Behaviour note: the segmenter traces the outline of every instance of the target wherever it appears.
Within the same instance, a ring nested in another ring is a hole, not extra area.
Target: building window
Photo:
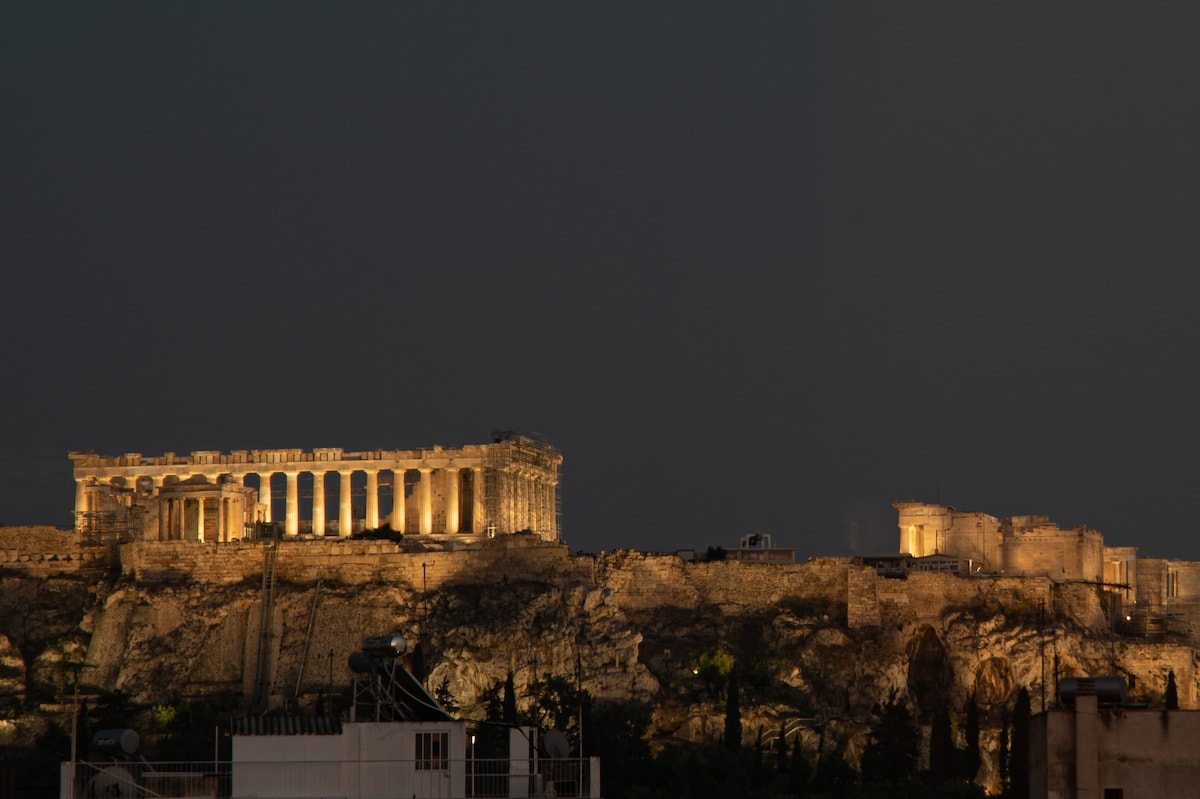
[[[1123,789],[1119,788],[1104,788],[1103,799],[1123,799]]]
[[[417,733],[415,737],[415,768],[420,771],[439,770],[448,770],[448,732],[431,732],[429,733]]]

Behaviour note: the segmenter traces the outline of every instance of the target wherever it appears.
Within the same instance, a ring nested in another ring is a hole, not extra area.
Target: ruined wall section
[[[1136,593],[1136,599],[1138,607],[1157,612],[1161,610],[1166,601],[1167,591],[1168,561],[1163,558],[1138,558],[1137,566],[1138,578]]]
[[[1001,567],[1001,520],[986,513],[958,511],[949,506],[912,502],[896,502],[893,506],[898,512],[900,532],[900,552],[922,557],[937,554],[949,555],[971,563],[971,571],[998,571]]]
[[[852,566],[852,558],[815,558],[802,564],[771,564],[737,561],[687,562],[672,554],[620,550],[598,556],[595,561],[595,583],[612,591],[619,606],[633,611],[663,607],[695,608],[703,603],[714,605],[729,613],[749,612],[770,608],[786,600],[811,599],[843,606],[847,601],[847,574]]]
[[[571,558],[567,546],[544,542],[534,537],[503,536],[478,547],[432,551],[408,551],[395,543],[379,541],[321,540],[288,541],[280,545],[276,566],[277,579],[283,582],[306,583],[320,579],[349,585],[399,583],[431,590],[456,582],[491,582],[504,575],[511,580],[591,583],[592,561]],[[202,583],[225,584],[262,580],[265,544],[255,542],[226,544],[177,541],[171,542],[137,542],[120,547],[123,574],[145,582],[193,580]]]
[[[1021,530],[1014,524],[1011,534],[1007,535],[1001,545],[1004,572],[1029,575],[1041,575],[1060,580],[1076,580],[1101,581],[1104,571],[1104,551],[1103,538],[1099,532],[1085,527],[1066,532],[1054,524],[1042,524]]]
[[[112,562],[112,549],[108,546],[91,542],[85,537],[73,531],[66,531],[50,526],[0,526],[0,568],[15,570],[35,576],[45,576],[89,570],[107,569]]]
[[[1007,577],[967,578],[945,573],[914,573],[903,579],[879,576],[873,569],[863,567],[850,572],[849,583],[851,589],[849,626],[855,627],[939,624],[948,610],[993,608],[1021,617],[1033,615],[1042,601],[1048,609],[1053,607],[1055,586],[1047,578]],[[1094,621],[1100,603],[1093,590],[1083,596],[1057,600],[1078,612],[1078,616]]]

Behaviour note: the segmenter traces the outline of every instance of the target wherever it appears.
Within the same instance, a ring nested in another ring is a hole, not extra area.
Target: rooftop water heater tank
[[[362,652],[369,656],[395,658],[404,654],[407,650],[407,641],[401,634],[392,634],[391,635],[369,636],[363,640]]]
[[[95,748],[108,755],[131,755],[137,752],[140,742],[140,738],[137,732],[131,729],[111,729],[97,731],[92,737],[92,744]]]
[[[1063,678],[1059,684],[1059,698],[1061,703],[1068,706],[1074,706],[1076,697],[1082,695],[1096,695],[1098,705],[1120,705],[1126,702],[1127,694],[1127,686],[1125,678],[1114,676],[1098,677]]]

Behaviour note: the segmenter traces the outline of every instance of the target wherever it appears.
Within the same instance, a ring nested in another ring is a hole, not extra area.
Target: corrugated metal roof
[[[266,715],[239,718],[232,721],[232,734],[237,735],[273,736],[292,735],[334,735],[342,733],[342,723],[340,719],[326,716]]]

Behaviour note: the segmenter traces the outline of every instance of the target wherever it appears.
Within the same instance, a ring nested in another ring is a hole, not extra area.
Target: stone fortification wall
[[[1005,572],[1030,575],[1042,575],[1061,580],[1082,580],[1097,581],[1103,578],[1103,538],[1097,531],[1085,528],[1065,532],[1055,524],[1036,526],[1028,531],[1015,531],[1001,543]]]
[[[771,564],[736,561],[687,562],[675,555],[623,550],[597,556],[595,563],[595,582],[612,591],[618,606],[627,609],[647,609],[668,606],[692,609],[702,603],[711,603],[733,612],[767,608],[787,599],[814,598],[841,603],[847,602],[846,578],[852,562],[852,558],[819,558],[798,564]]]
[[[992,607],[1016,614],[1031,614],[1038,608],[1038,603],[1044,601],[1048,609],[1052,607],[1052,582],[1045,578],[1006,577],[968,578],[942,573],[912,573],[905,579],[881,577],[869,566],[853,569],[849,576],[850,586],[849,627],[909,624],[938,624],[947,609]],[[1089,588],[1081,597],[1057,598],[1060,605],[1064,602],[1081,616],[1094,622],[1099,603],[1095,591]]]
[[[277,580],[302,584],[320,579],[351,585],[369,583],[403,583],[419,589],[424,586],[431,590],[453,582],[490,581],[503,574],[510,580],[531,580],[591,582],[593,565],[586,559],[571,559],[567,547],[531,537],[502,537],[489,541],[478,548],[430,551],[407,551],[395,543],[381,541],[319,540],[290,541],[280,544],[276,567]],[[122,572],[141,581],[190,579],[203,583],[229,584],[262,579],[265,545],[258,543],[223,544],[177,541],[169,542],[137,542],[121,547]]]
[[[36,576],[47,576],[108,567],[111,553],[109,547],[88,545],[78,533],[63,530],[50,526],[0,526],[0,568],[13,569]]]
[[[1138,579],[1136,589],[1136,600],[1139,607],[1155,611],[1161,610],[1167,596],[1167,587],[1168,561],[1163,558],[1137,558],[1137,569]]]

